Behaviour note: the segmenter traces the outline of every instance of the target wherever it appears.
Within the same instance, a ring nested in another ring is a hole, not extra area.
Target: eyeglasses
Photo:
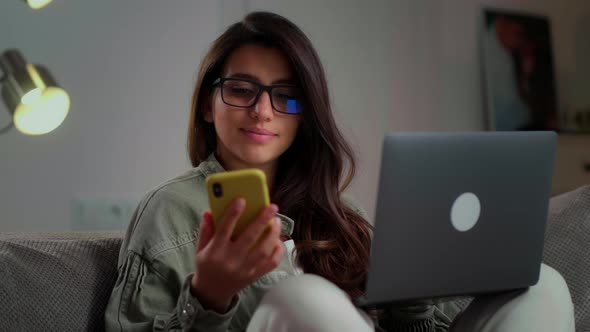
[[[269,95],[273,109],[281,113],[296,115],[301,113],[302,109],[302,95],[301,91],[298,87],[291,85],[276,85],[266,86],[250,80],[233,78],[218,78],[213,82],[212,86],[221,86],[221,96],[224,103],[231,106],[243,108],[248,108],[253,106],[257,103],[262,92],[267,91]]]

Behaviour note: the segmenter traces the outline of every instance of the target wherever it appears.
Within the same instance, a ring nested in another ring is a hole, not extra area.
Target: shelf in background
[[[555,164],[552,188],[552,194],[555,195],[570,191],[582,186],[590,184],[590,134],[574,133],[560,133],[557,144]]]

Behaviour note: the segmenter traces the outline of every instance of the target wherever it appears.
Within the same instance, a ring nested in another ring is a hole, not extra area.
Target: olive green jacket
[[[118,264],[118,277],[106,310],[105,321],[106,331],[177,331],[182,330],[210,332],[233,331],[244,331],[255,309],[266,291],[279,281],[297,273],[286,254],[279,266],[240,291],[233,300],[228,311],[222,314],[203,308],[198,299],[192,296],[189,289],[190,279],[195,270],[195,245],[202,214],[209,207],[205,183],[206,176],[224,170],[213,154],[197,167],[158,186],[149,192],[139,204],[133,216],[121,248]],[[437,331],[445,331],[449,321],[439,308],[432,306],[398,311],[403,319],[390,319],[387,325],[394,326],[402,324],[412,331],[435,331],[429,327],[437,326]],[[282,234],[291,235],[295,221],[286,216],[278,214],[282,221]],[[362,215],[367,215],[346,198],[347,203]]]

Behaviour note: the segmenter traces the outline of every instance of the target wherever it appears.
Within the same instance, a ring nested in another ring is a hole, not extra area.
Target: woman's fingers
[[[279,237],[280,231],[280,227],[275,223],[263,236],[259,241],[252,249],[248,251],[246,258],[244,260],[244,266],[247,268],[251,268],[261,261],[266,259],[272,255],[273,251],[277,244],[282,244]]]
[[[276,217],[272,225],[272,226],[267,228],[267,232],[266,230],[259,239],[260,239],[258,243],[255,248],[255,250],[258,249],[263,252],[269,257],[272,253],[276,243],[281,243],[280,239],[281,227],[280,221]]]
[[[201,251],[210,241],[214,234],[214,226],[211,213],[207,211],[203,213],[202,221],[200,226],[199,231],[197,242],[197,252]]]
[[[283,245],[279,237],[281,229],[280,223],[273,222],[271,228],[268,221],[274,221],[278,209],[275,204],[265,208],[237,239],[232,239],[232,234],[245,206],[245,199],[235,199],[226,210],[224,216],[214,224],[211,212],[204,212],[200,230],[197,240],[195,262],[196,271],[191,282],[191,286],[196,294],[200,294],[204,297],[215,298],[224,303],[240,290],[261,276],[278,266],[284,254]]]
[[[271,254],[265,258],[259,260],[254,264],[252,269],[250,270],[250,274],[253,279],[256,279],[265,274],[271,271],[277,267],[280,263],[284,255],[285,251],[284,246],[280,240],[276,240]]]
[[[270,228],[269,226],[273,226],[276,215],[278,208],[275,204],[271,204],[265,208],[259,213],[254,222],[249,225],[239,236],[235,243],[236,250],[244,250],[245,253],[251,248],[266,230]]]
[[[245,206],[245,200],[242,198],[238,198],[233,200],[229,207],[226,211],[220,222],[218,224],[218,228],[215,234],[215,237],[223,241],[228,241],[231,237],[234,230],[236,224]]]

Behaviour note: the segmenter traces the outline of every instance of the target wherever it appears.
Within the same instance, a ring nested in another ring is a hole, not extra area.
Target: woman
[[[153,189],[138,206],[121,249],[119,261],[119,275],[106,312],[106,330],[143,331],[160,330],[235,331],[372,331],[379,322],[374,311],[370,315],[352,305],[350,299],[362,295],[366,278],[372,229],[364,213],[341,194],[354,176],[355,164],[352,151],[337,128],[331,111],[326,80],[319,58],[306,36],[293,24],[281,16],[269,13],[252,13],[241,22],[234,24],[216,40],[202,62],[193,96],[188,138],[189,155],[195,168]],[[258,168],[265,172],[273,204],[266,208],[237,239],[229,236],[245,202],[237,199],[215,227],[209,210],[204,181],[210,173],[243,168]],[[381,314],[381,321],[391,331],[446,331],[457,308],[441,305],[393,309]],[[268,220],[274,217],[278,219],[254,251],[248,250],[263,232]]]

